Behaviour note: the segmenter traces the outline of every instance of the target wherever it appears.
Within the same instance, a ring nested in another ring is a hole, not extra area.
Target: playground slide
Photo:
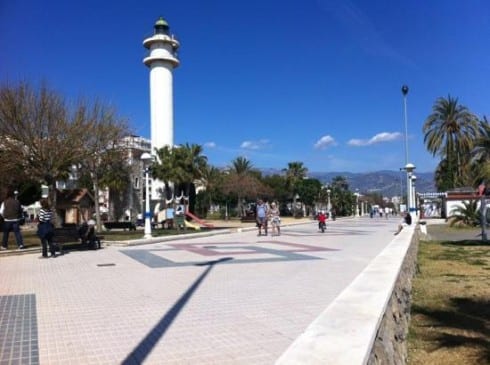
[[[211,224],[207,223],[193,214],[189,212],[186,212],[186,216],[190,217],[192,219],[201,225],[207,227],[212,228],[215,227]]]
[[[186,220],[184,220],[184,223],[186,227],[191,228],[196,230],[200,230],[202,228],[199,225],[195,224],[192,223]]]

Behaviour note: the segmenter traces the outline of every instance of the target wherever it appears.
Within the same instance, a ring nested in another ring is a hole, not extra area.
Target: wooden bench
[[[124,229],[124,230],[128,229],[131,231],[136,231],[136,227],[134,223],[127,221],[117,222],[113,221],[115,222],[105,222],[103,223],[105,228],[108,230],[115,229]]]
[[[66,226],[68,227],[55,228],[54,231],[53,243],[57,245],[57,250],[63,255],[63,248],[65,244],[80,244],[84,248],[97,249],[101,247],[100,240],[104,238],[103,236],[96,236],[94,245],[91,245],[90,241],[82,237],[81,233],[79,228],[75,226]]]
[[[162,229],[173,229],[174,227],[174,220],[172,219],[165,219],[160,222],[156,222],[152,221],[151,224],[152,229],[157,229],[159,225],[160,225]]]

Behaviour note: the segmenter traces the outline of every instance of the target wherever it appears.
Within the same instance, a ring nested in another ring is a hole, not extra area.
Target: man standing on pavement
[[[20,203],[15,197],[14,191],[10,188],[7,192],[7,197],[2,203],[0,207],[0,214],[4,218],[3,231],[3,238],[2,243],[1,250],[6,250],[8,246],[8,241],[11,229],[14,233],[19,250],[20,249],[24,249],[23,239],[21,234],[20,229],[19,221],[22,214],[22,208]]]
[[[264,232],[267,237],[267,219],[268,211],[267,206],[260,198],[257,202],[256,213],[257,224],[259,232],[258,235],[261,236],[262,232],[262,228],[264,228]]]

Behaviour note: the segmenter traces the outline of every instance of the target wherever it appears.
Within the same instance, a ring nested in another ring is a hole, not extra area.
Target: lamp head
[[[153,161],[153,157],[150,153],[146,152],[144,152],[141,156],[140,158],[142,162],[146,165]]]
[[[414,165],[411,163],[407,163],[404,168],[409,174],[411,172],[416,169],[415,165]]]

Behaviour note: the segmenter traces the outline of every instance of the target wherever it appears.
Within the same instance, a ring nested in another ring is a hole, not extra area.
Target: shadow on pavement
[[[124,360],[122,364],[126,365],[135,364],[141,364],[152,350],[168,329],[201,283],[210,272],[214,265],[222,262],[231,260],[233,259],[229,257],[198,264],[195,266],[208,266],[208,267],[170,309],[162,318],[158,323],[142,340]]]

